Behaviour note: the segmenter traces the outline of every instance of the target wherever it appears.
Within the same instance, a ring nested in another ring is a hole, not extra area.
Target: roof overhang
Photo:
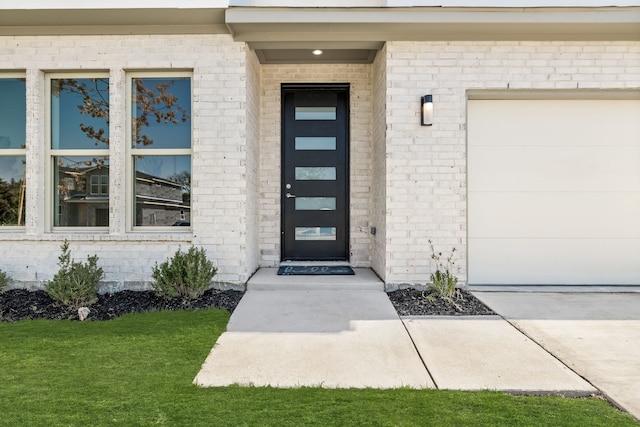
[[[251,42],[314,41],[328,40],[341,41],[401,41],[486,40],[640,40],[640,7],[616,8],[495,8],[483,9],[457,8],[393,8],[353,9],[253,8],[229,8],[226,13],[226,22],[235,40]]]
[[[225,23],[225,8],[117,8],[43,9],[21,9],[17,7],[13,9],[0,10],[0,36],[5,35],[97,35],[120,34],[206,34],[229,33]]]
[[[231,7],[226,13],[226,23],[235,40],[247,42],[257,53],[262,62],[340,62],[351,53],[351,62],[366,62],[374,57],[370,54],[387,41],[490,41],[503,40],[532,41],[583,41],[640,40],[640,7],[562,8],[452,8],[430,7],[395,8],[281,8]],[[326,59],[313,58],[309,51],[314,49],[324,49]]]
[[[134,1],[132,7],[127,8],[124,0],[118,0],[110,6],[95,4],[83,7],[74,2],[72,6],[43,8],[19,6],[0,7],[0,35],[96,35],[119,34],[231,34],[236,41],[246,42],[257,54],[262,63],[370,63],[386,41],[495,41],[505,40],[528,41],[603,41],[640,40],[640,7],[448,7],[284,7],[226,7],[226,0],[188,0],[182,7],[158,5],[158,0],[145,2],[146,7],[134,6],[142,3]],[[315,56],[310,53],[315,49],[323,49],[323,55]]]

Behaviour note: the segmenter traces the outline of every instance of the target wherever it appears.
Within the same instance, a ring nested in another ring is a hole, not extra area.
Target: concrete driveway
[[[473,294],[522,332],[596,387],[612,401],[640,420],[640,293],[566,293],[544,292],[477,292]]]

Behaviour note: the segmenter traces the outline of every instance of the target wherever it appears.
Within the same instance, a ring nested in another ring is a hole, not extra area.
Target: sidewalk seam
[[[414,348],[414,349],[426,371],[429,377],[433,383],[436,389],[439,389],[439,387],[428,367],[417,346],[402,317],[398,316]]]
[[[522,329],[508,319],[501,315],[499,316],[515,329],[521,333],[541,348],[548,354],[559,362],[564,366],[591,386],[596,390],[598,395],[603,397],[610,405],[634,417],[624,406],[620,404],[606,392],[587,378],[565,363],[565,362],[548,350],[540,343]]]
[[[589,379],[582,375],[546,348],[533,337],[526,333],[526,331],[520,328],[515,324],[508,319],[501,315],[498,315],[513,328],[519,332],[530,340],[534,343],[553,358],[591,386],[601,395],[606,396],[606,394],[598,387],[589,380]],[[607,397],[607,400],[611,401],[611,399]]]

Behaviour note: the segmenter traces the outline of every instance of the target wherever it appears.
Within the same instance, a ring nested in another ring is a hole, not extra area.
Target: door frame
[[[290,259],[285,258],[285,190],[284,188],[286,179],[284,163],[285,159],[285,111],[284,107],[285,99],[285,93],[291,92],[314,91],[342,91],[345,95],[345,123],[346,127],[345,132],[345,181],[344,185],[345,197],[344,224],[345,222],[345,256],[340,258],[322,259],[322,261],[349,261],[350,255],[350,145],[350,83],[281,83],[280,99],[281,113],[280,146],[281,144],[280,163],[280,234],[280,260],[285,261]],[[307,261],[315,261],[311,259]]]

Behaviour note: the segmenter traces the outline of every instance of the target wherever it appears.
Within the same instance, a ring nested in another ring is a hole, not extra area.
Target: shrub
[[[199,297],[206,291],[217,271],[213,264],[206,258],[206,251],[202,248],[198,248],[191,246],[186,253],[179,249],[173,257],[159,265],[157,263],[153,270],[152,276],[154,280],[152,286],[158,295],[166,298],[175,297],[181,297],[186,300],[195,299]]]
[[[97,267],[97,263],[98,259],[97,255],[89,256],[86,263],[76,262],[71,259],[68,242],[66,240],[61,247],[62,252],[58,259],[59,270],[55,275],[52,280],[45,285],[45,290],[53,300],[59,303],[72,308],[77,309],[81,307],[88,307],[96,301],[99,288],[99,281],[103,278],[104,274],[102,268]]]
[[[440,298],[451,303],[459,296],[459,291],[456,287],[458,280],[452,271],[455,264],[455,254],[456,248],[454,247],[448,257],[444,258],[442,252],[436,252],[431,240],[428,241],[432,252],[431,258],[435,263],[435,269],[430,276],[431,283],[427,289],[430,299]]]
[[[8,284],[10,279],[7,273],[1,270],[0,271],[0,293],[2,293],[5,289]]]

